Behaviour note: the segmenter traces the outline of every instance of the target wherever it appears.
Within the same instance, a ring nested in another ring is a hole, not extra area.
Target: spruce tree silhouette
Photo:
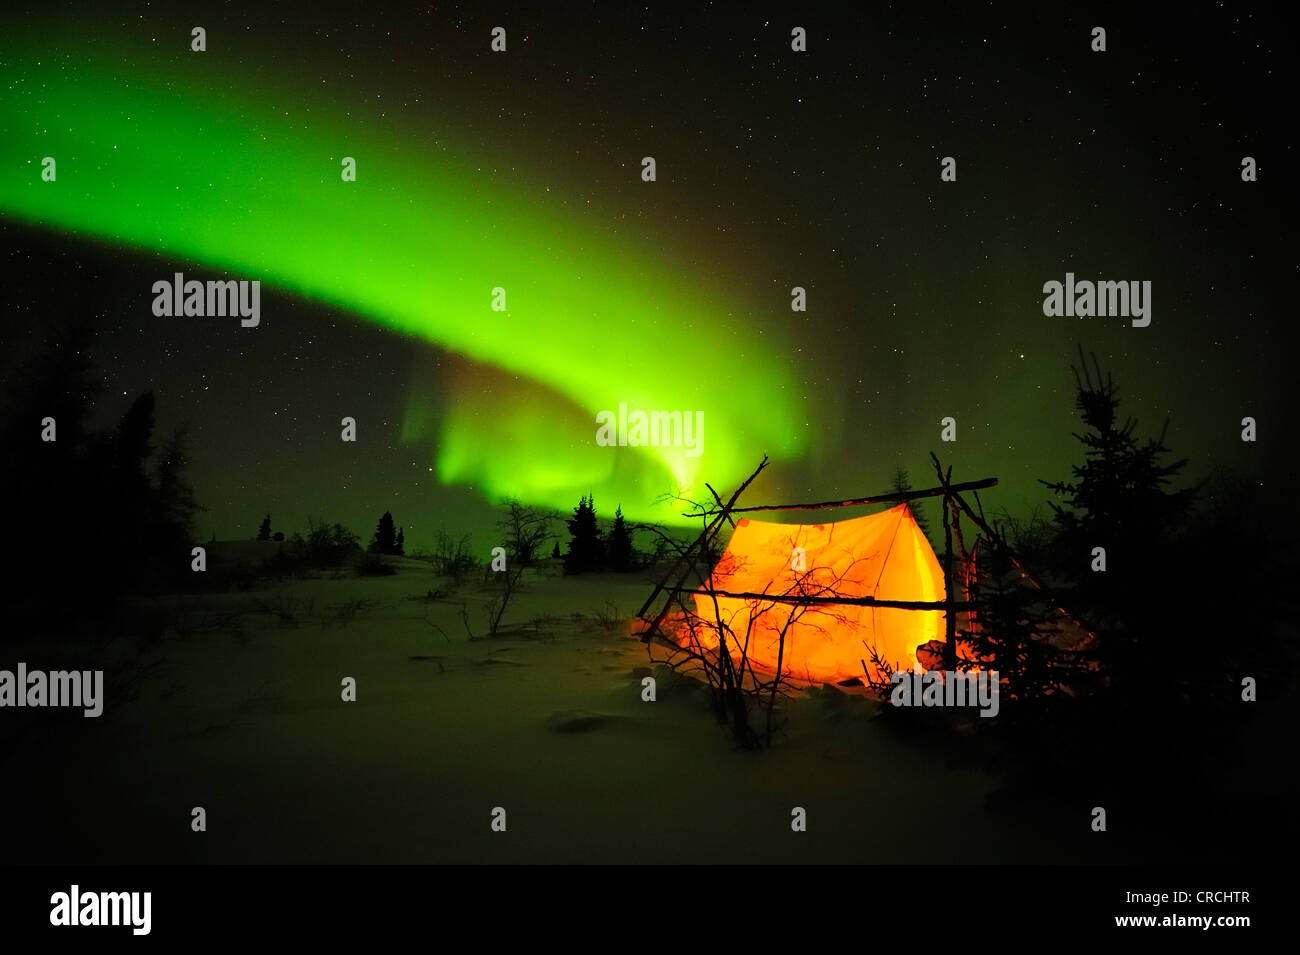
[[[1166,462],[1165,429],[1158,438],[1138,439],[1135,419],[1119,420],[1119,392],[1110,375],[1103,373],[1094,355],[1091,371],[1082,356],[1076,368],[1076,407],[1086,430],[1075,435],[1084,447],[1084,461],[1072,467],[1072,481],[1044,482],[1064,503],[1051,502],[1057,527],[1057,573],[1070,583],[1064,598],[1097,629],[1094,656],[1099,665],[1094,676],[1105,683],[1107,696],[1120,708],[1135,706],[1148,711],[1162,707],[1171,682],[1161,676],[1186,649],[1178,645],[1181,635],[1173,631],[1169,611],[1186,598],[1185,581],[1177,564],[1178,541],[1200,486],[1174,490],[1169,486],[1185,466],[1185,460]]]
[[[12,531],[24,544],[24,558],[14,570],[15,615],[30,629],[60,630],[79,613],[97,614],[133,593],[154,592],[190,578],[187,552],[197,503],[186,479],[183,434],[178,431],[155,456],[152,445],[155,408],[153,393],[141,394],[129,407],[117,427],[106,433],[91,432],[88,423],[95,397],[101,392],[90,358],[91,335],[84,325],[55,331],[42,347],[5,377],[5,399],[0,405],[0,436],[7,453],[6,467],[0,470],[0,494],[15,505],[10,513]],[[95,560],[95,572],[78,575],[75,600],[68,600],[67,579],[54,570],[74,552]]]
[[[155,454],[153,477],[156,509],[156,536],[161,562],[159,584],[178,585],[189,573],[189,551],[195,536],[194,520],[196,513],[204,509],[197,503],[195,492],[187,476],[189,462],[187,430],[182,426],[172,431]]]
[[[99,517],[109,502],[103,492],[104,462],[98,453],[100,440],[88,432],[87,425],[93,403],[101,388],[93,373],[90,356],[91,332],[85,324],[75,324],[53,330],[40,349],[4,374],[5,392],[0,432],[6,459],[0,471],[0,494],[9,507],[10,533],[22,548],[23,558],[14,562],[11,582],[16,614],[27,628],[77,608],[59,594],[65,587],[55,570],[63,550],[72,545],[105,559],[104,573],[88,574],[79,593],[87,604],[98,603],[113,592],[116,566],[111,540],[100,532]]]
[[[579,574],[603,569],[605,562],[604,546],[600,536],[593,498],[585,495],[574,510],[574,517],[566,521],[571,537],[564,560],[565,574]]]
[[[388,555],[393,555],[397,553],[396,548],[397,544],[394,520],[390,512],[386,512],[381,516],[369,547],[370,552]]]
[[[904,493],[911,492],[913,488],[910,483],[908,472],[900,465],[896,465],[891,478],[891,490],[896,493]],[[909,511],[924,534],[929,537],[928,524],[921,510],[918,502],[907,502]]]
[[[621,510],[621,506],[616,509],[615,517],[609,533],[607,548],[607,557],[609,568],[617,572],[628,572],[634,569],[634,552],[631,537]]]

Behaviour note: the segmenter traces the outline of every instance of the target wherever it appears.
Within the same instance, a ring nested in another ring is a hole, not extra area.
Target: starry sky
[[[728,491],[767,453],[775,460],[749,502],[835,499],[884,490],[896,464],[927,486],[932,449],[963,479],[1000,478],[986,505],[1019,512],[1047,498],[1036,479],[1065,477],[1076,455],[1070,367],[1079,346],[1097,353],[1145,434],[1170,421],[1167,442],[1198,477],[1217,465],[1266,483],[1280,480],[1291,438],[1287,285],[1298,278],[1283,184],[1292,155],[1281,28],[1243,4],[1191,7],[1178,22],[1121,7],[1053,10],[966,3],[948,12],[895,5],[835,16],[789,7],[566,4],[563,8],[440,4],[419,10],[374,4],[163,9],[143,4],[129,16],[76,13],[48,4],[11,16],[0,49],[0,249],[5,269],[4,367],[30,353],[51,324],[77,315],[95,323],[100,424],[112,424],[141,389],[156,391],[160,428],[189,425],[202,537],[252,537],[264,512],[290,533],[312,517],[342,521],[364,536],[387,509],[419,547],[439,528],[479,533],[503,495],[557,508],[594,489],[599,511],[663,519],[657,498],[682,476]],[[643,407],[703,409],[706,453],[697,461],[594,445],[594,413],[629,398]],[[155,318],[150,285],[178,270],[190,277],[263,279],[259,328],[220,318]],[[1043,316],[1043,284],[1070,272],[1087,279],[1152,281],[1153,322]],[[504,316],[486,311],[493,274],[514,298]],[[1242,416],[1260,420],[1259,444],[1239,441]],[[338,441],[342,415],[358,419],[357,445]],[[40,182],[42,156],[59,156],[59,181]],[[358,182],[340,182],[339,158],[357,156]],[[1259,181],[1241,182],[1241,157],[1257,158]],[[957,419],[957,442],[939,441],[942,417]],[[789,49],[792,27],[807,29],[807,53]],[[193,26],[207,29],[207,52],[189,50]],[[507,52],[489,50],[493,26],[507,29]],[[790,311],[792,287],[807,289],[807,312]],[[641,181],[641,157],[656,157],[657,181]],[[940,181],[942,157],[956,158],[957,181]],[[1107,52],[1089,49],[1096,25],[1107,28]]]

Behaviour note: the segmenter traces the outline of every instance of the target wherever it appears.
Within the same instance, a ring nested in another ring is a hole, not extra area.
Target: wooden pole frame
[[[736,592],[698,588],[681,592],[689,596],[712,596],[801,605],[844,605],[867,606],[913,610],[946,610],[951,604],[960,609],[971,609],[976,605],[966,601],[917,601],[882,599],[871,597],[857,597],[837,596],[829,597],[773,594],[758,592]]]
[[[945,491],[942,502],[945,546],[943,567],[945,586],[945,640],[943,656],[945,670],[955,671],[957,664],[956,627],[956,602],[954,594],[952,515],[951,514],[952,501],[950,488],[951,465],[946,475],[940,475]]]
[[[683,516],[707,519],[702,532],[670,568],[646,600],[636,617],[649,625],[640,635],[643,640],[650,639],[669,612],[674,600],[684,596],[726,597],[798,605],[843,605],[872,606],[911,610],[942,610],[946,612],[948,635],[947,647],[955,654],[955,611],[974,609],[973,603],[953,599],[951,578],[951,536],[948,520],[949,499],[958,490],[976,491],[997,486],[998,478],[989,478],[952,485],[941,472],[939,486],[915,491],[891,493],[851,499],[803,504],[758,505],[737,508],[736,501],[769,462],[765,455],[758,468],[736,491],[725,504],[712,486],[705,485],[719,507],[683,512]],[[725,523],[735,525],[734,514],[772,511],[817,510],[888,503],[901,503],[943,495],[945,502],[945,530],[947,538],[945,569],[946,600],[942,601],[914,601],[879,599],[871,597],[831,597],[778,595],[754,592],[729,592],[702,587],[686,589],[685,583],[696,555],[702,557]],[[660,594],[669,591],[664,606],[651,620],[646,616]],[[679,577],[674,585],[668,585],[676,573]]]
[[[846,500],[803,504],[760,505],[744,507],[725,508],[728,514],[789,510],[815,510],[886,503],[901,503],[913,500],[946,495],[956,491],[973,491],[993,487],[999,483],[997,478],[989,478],[981,480],[925,489],[918,491],[900,492]],[[721,508],[699,510],[682,514],[688,517],[703,517],[723,513]]]

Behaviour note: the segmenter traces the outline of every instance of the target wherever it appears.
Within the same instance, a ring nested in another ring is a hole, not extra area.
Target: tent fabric
[[[933,550],[905,503],[880,513],[828,524],[789,524],[740,519],[714,573],[708,589],[793,596],[850,597],[924,601],[945,600],[944,576]],[[696,595],[697,639],[709,649],[717,649],[717,615],[742,643],[748,634],[747,656],[756,669],[775,674],[778,664],[786,678],[809,683],[835,683],[864,676],[863,660],[870,664],[868,646],[874,646],[885,663],[906,670],[917,660],[917,647],[945,636],[944,612],[854,605],[796,605],[741,598],[716,597]],[[733,657],[740,657],[731,637],[727,638]],[[781,647],[781,629],[789,625]]]

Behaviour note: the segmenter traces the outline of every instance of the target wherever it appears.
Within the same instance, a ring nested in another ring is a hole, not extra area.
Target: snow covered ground
[[[489,588],[475,582],[442,599],[426,598],[439,585],[424,562],[400,559],[396,576],[299,579],[254,592],[169,599],[169,612],[184,622],[147,651],[154,665],[133,675],[109,672],[104,717],[30,723],[7,758],[24,782],[6,787],[11,810],[30,820],[22,838],[8,842],[12,861],[133,862],[671,863],[761,862],[934,863],[1090,861],[1086,828],[1075,845],[1061,841],[1058,821],[991,810],[985,800],[998,781],[990,770],[960,753],[960,740],[939,746],[898,739],[875,720],[878,704],[828,688],[814,690],[788,705],[785,731],[772,749],[757,753],[738,750],[691,683],[652,667],[642,643],[596,621],[597,615],[631,617],[652,587],[645,575],[529,576],[505,613],[502,636],[470,639],[461,618],[462,601],[475,634],[482,635]],[[33,667],[52,659],[39,645],[12,648]],[[657,702],[642,702],[641,678],[653,672],[659,679]],[[191,831],[192,808],[206,810],[207,831]],[[793,808],[806,811],[807,832],[791,831]],[[342,680],[356,680],[356,702],[342,701]],[[492,812],[505,809],[506,832],[492,831]]]

